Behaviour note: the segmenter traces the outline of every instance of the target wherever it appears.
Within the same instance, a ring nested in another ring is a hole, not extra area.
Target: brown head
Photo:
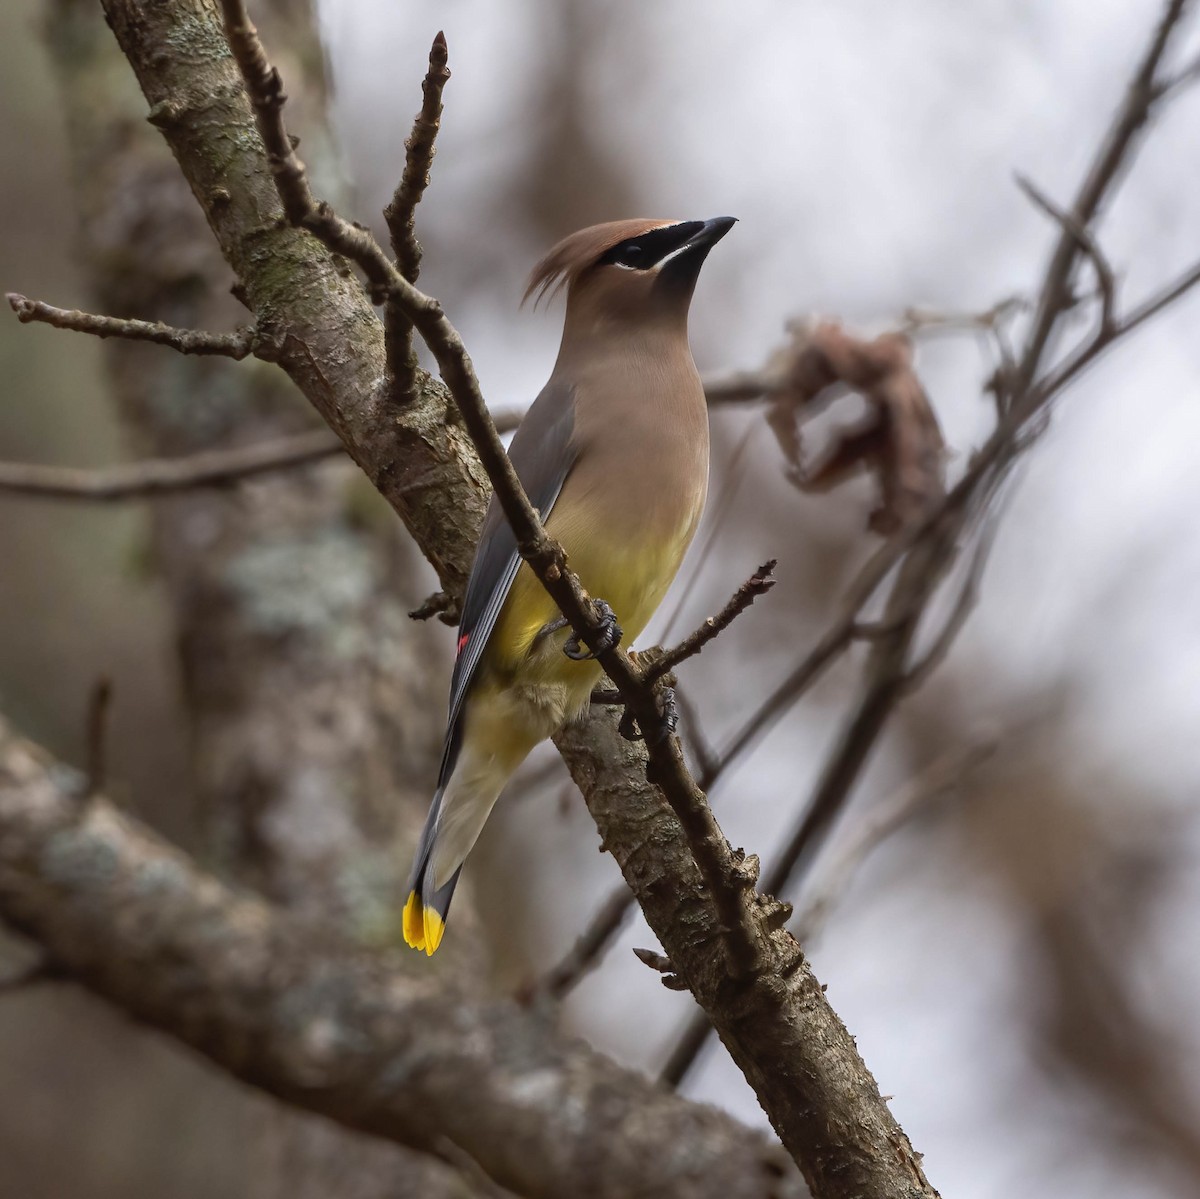
[[[710,249],[735,224],[735,217],[720,217],[705,221],[679,221],[636,219],[611,222],[583,229],[562,240],[534,267],[523,299],[535,296],[537,300],[567,289],[567,330],[582,333],[613,324],[655,322],[686,325],[687,312],[698,273]]]

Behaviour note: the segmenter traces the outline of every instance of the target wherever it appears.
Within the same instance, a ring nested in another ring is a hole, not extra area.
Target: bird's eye
[[[621,264],[628,266],[637,267],[641,263],[643,255],[643,248],[637,243],[625,246],[620,253],[618,260]]]

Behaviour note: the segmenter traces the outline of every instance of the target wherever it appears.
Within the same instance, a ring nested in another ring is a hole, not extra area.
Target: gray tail
[[[435,888],[431,858],[445,788],[439,788],[435,796],[421,836],[408,886],[408,893],[403,915],[403,933],[407,944],[432,956],[440,944],[449,908],[461,871],[461,866],[441,888]]]

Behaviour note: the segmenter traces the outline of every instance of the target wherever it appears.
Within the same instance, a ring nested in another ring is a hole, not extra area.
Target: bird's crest
[[[552,299],[562,288],[568,288],[605,253],[623,241],[640,236],[650,230],[679,223],[674,220],[636,218],[595,225],[575,232],[556,244],[534,267],[522,299],[523,304],[535,296],[535,306],[548,296]]]

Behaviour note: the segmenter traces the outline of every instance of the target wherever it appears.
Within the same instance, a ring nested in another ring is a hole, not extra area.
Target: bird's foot
[[[533,645],[535,646],[554,633],[568,626],[569,623],[566,618],[561,615],[550,621],[540,628],[533,638]]]
[[[614,648],[620,643],[623,632],[610,605],[602,599],[592,599],[600,618],[600,645],[594,654],[581,641],[577,632],[573,632],[564,644],[563,651],[568,658],[577,661],[590,660],[607,650]]]
[[[679,720],[679,711],[674,687],[668,685],[660,688],[657,694],[658,703],[660,714],[660,722],[651,739],[651,744],[658,744],[670,737],[676,732]]]
[[[658,745],[674,734],[678,725],[679,715],[674,686],[661,686],[655,694],[659,711],[659,720],[647,736],[639,730],[639,724],[631,710],[627,708],[623,714],[618,727],[619,734],[628,741],[645,740],[648,745]]]

